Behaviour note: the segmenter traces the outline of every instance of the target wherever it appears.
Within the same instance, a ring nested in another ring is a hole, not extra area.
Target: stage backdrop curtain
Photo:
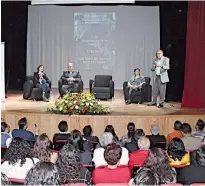
[[[205,2],[201,1],[189,1],[188,4],[188,11],[187,30],[186,53],[185,70],[185,74],[184,89],[183,96],[182,107],[197,108],[204,108],[205,106]]]
[[[63,71],[67,70],[67,64],[69,60],[73,61],[75,70],[79,71],[84,82],[84,87],[88,88],[90,78],[94,80],[94,75],[101,74],[112,75],[115,83],[115,88],[121,89],[124,81],[129,79],[133,74],[133,69],[137,67],[141,69],[141,74],[145,76],[152,76],[151,67],[156,51],[160,45],[159,6],[148,7],[124,6],[65,6],[43,5],[37,6],[29,6],[28,11],[28,23],[27,46],[27,75],[33,74],[39,64],[45,65],[45,72],[52,81],[53,87],[57,87],[58,83]]]

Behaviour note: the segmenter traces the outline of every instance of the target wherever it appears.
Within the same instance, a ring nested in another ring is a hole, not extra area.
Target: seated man
[[[205,122],[203,120],[199,119],[196,124],[195,129],[196,127],[196,131],[192,133],[192,136],[197,137],[199,137],[203,139],[205,136],[205,131],[204,130],[205,126]]]
[[[21,118],[18,122],[19,129],[14,129],[12,132],[12,137],[15,138],[21,138],[25,140],[30,142],[31,146],[35,140],[36,142],[36,140],[38,136],[39,130],[38,132],[38,128],[35,124],[35,137],[34,134],[32,132],[27,130],[28,127],[27,120],[24,116],[24,118]]]
[[[174,138],[182,138],[182,135],[180,130],[181,128],[182,123],[181,122],[177,120],[176,122],[175,120],[174,127],[174,131],[168,134],[167,137],[167,142],[169,142]]]
[[[130,79],[128,82],[128,85],[124,91],[125,91],[124,93],[124,97],[126,104],[131,104],[131,101],[130,96],[132,92],[132,90],[137,91],[138,91],[143,87],[141,86],[145,83],[145,79],[144,77],[140,75],[140,70],[141,69],[138,68],[134,69],[134,74]]]
[[[73,69],[73,63],[68,63],[68,71],[64,71],[62,77],[61,75],[62,82],[63,86],[62,84],[62,89],[61,96],[65,94],[65,93],[69,91],[69,92],[74,93],[79,92],[79,86],[78,82],[81,81],[81,77],[79,73],[80,72],[75,72]]]
[[[3,122],[1,122],[1,146],[7,146],[7,148],[12,140],[12,136],[8,133],[10,132],[10,127],[7,123]]]

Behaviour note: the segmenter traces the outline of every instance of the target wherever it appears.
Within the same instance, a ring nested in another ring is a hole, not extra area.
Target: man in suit
[[[68,71],[64,71],[62,77],[61,75],[62,82],[63,86],[62,84],[62,90],[61,88],[62,92],[61,93],[60,92],[61,96],[65,94],[65,93],[69,91],[69,92],[73,93],[81,91],[79,89],[79,81],[81,81],[81,77],[79,73],[79,72],[74,71],[73,67],[73,63],[68,63]]]
[[[148,106],[157,106],[157,97],[160,96],[160,102],[158,106],[159,108],[163,107],[163,104],[165,99],[166,89],[166,85],[168,81],[169,83],[169,79],[167,69],[168,71],[170,67],[169,63],[170,59],[167,57],[163,56],[163,52],[162,50],[158,50],[156,54],[157,57],[153,63],[152,71],[155,71],[155,75],[153,87],[153,102]]]

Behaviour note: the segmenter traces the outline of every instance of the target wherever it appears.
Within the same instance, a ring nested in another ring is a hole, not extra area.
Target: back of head
[[[57,168],[53,163],[49,162],[39,162],[29,170],[26,176],[25,181],[25,185],[60,185],[60,181],[58,172]]]
[[[202,166],[205,167],[205,146],[202,146],[201,148],[196,151],[196,160],[197,164]]]
[[[50,147],[50,142],[48,136],[44,133],[39,136],[38,137],[34,145],[34,150],[33,148],[34,154],[34,156],[42,161],[50,161],[51,152]]]
[[[108,165],[117,165],[120,160],[120,159],[122,155],[122,148],[118,145],[116,143],[112,143],[108,145],[105,148],[104,155],[105,161],[106,161]]]
[[[70,144],[68,143],[63,146],[63,147],[60,151],[56,164],[57,165],[60,177],[60,181],[62,185],[63,184],[73,183],[74,179],[77,183],[79,176],[80,178],[80,167],[78,154],[75,148]]]
[[[160,129],[159,125],[155,124],[154,123],[151,127],[151,133],[154,135],[159,135],[160,133]]]
[[[91,136],[92,134],[92,129],[91,125],[88,125],[83,128],[83,133],[85,137]]]
[[[81,135],[80,131],[76,130],[73,130],[71,133],[71,135],[69,139],[69,143],[75,147],[76,149],[76,150],[80,151],[84,151],[83,143],[84,143],[83,139]]]
[[[14,138],[16,139],[13,139],[9,146],[9,147],[6,152],[4,156],[4,160],[9,162],[9,164],[15,165],[17,161],[21,160],[20,161],[21,166],[22,165],[26,162],[26,158],[32,158],[32,150],[29,143],[23,139],[19,138]]]
[[[191,126],[187,123],[183,123],[181,126],[180,131],[181,129],[182,134],[191,134],[192,130]]]
[[[27,124],[27,120],[24,116],[23,118],[21,118],[18,122],[19,129],[26,129]]]
[[[137,132],[138,136],[145,136],[145,134],[143,130],[144,129],[136,129],[136,134]]]
[[[135,124],[133,122],[129,122],[131,123],[128,123],[127,128],[128,132],[127,136],[128,134],[128,138],[131,138],[135,133]]]
[[[196,126],[198,127],[198,130],[203,131],[205,126],[205,122],[203,120],[199,119],[197,122]]]
[[[100,139],[99,140],[102,147],[108,146],[107,145],[112,143],[113,141],[113,137],[112,133],[108,132],[104,132],[103,136],[98,138]]]
[[[5,132],[6,128],[8,128],[8,126],[5,122],[1,122],[1,132]]]
[[[68,126],[66,121],[62,121],[58,124],[58,128],[60,132],[67,132],[68,130]]]
[[[138,146],[140,150],[149,149],[150,147],[150,141],[147,137],[143,136],[139,138],[138,142]]]
[[[179,130],[180,131],[182,123],[181,122],[177,120],[176,122],[175,120],[174,126],[174,130]]]
[[[168,147],[168,151],[167,149],[168,154],[173,160],[177,161],[177,160],[181,161],[183,157],[187,152],[186,152],[184,144],[182,140],[178,138],[174,138],[169,142]]]
[[[104,132],[108,132],[112,133],[112,134],[115,139],[116,137],[118,141],[118,138],[115,132],[115,130],[113,126],[111,125],[107,125]]]
[[[153,172],[152,171],[151,169],[144,167],[143,167],[138,170],[136,175],[133,180],[133,184],[131,185],[145,185],[143,186],[150,185],[159,185],[160,183],[158,175]]]

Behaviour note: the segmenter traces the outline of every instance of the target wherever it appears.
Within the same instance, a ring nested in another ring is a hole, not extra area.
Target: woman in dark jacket
[[[48,84],[49,80],[45,73],[44,72],[44,67],[43,65],[39,65],[37,69],[37,72],[34,72],[34,87],[39,88],[43,89],[42,90],[42,95],[43,101],[47,102],[49,101],[48,98],[48,93],[50,90],[49,91],[49,86]],[[47,94],[47,98],[46,96]]]

